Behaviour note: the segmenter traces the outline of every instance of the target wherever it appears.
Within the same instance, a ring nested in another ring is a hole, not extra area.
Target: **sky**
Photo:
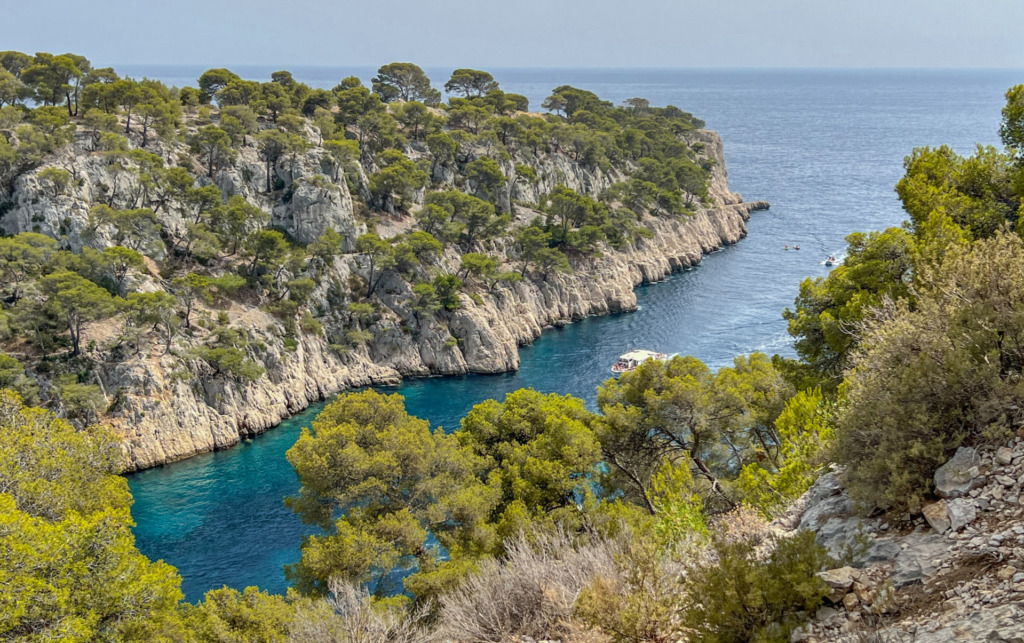
[[[867,67],[1024,68],[1023,0],[507,0],[501,3],[484,0],[269,0],[0,0],[0,49],[81,53],[100,66],[123,64],[374,66],[393,61],[413,61],[423,66],[512,67]]]

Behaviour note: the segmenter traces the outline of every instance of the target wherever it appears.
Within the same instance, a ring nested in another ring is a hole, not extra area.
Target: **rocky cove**
[[[199,329],[180,339],[183,350],[166,352],[156,345],[134,355],[93,350],[88,357],[93,381],[100,386],[110,406],[103,418],[123,440],[126,471],[138,470],[231,446],[271,428],[313,403],[352,387],[397,383],[402,377],[512,372],[519,366],[518,348],[535,340],[544,329],[599,315],[636,309],[635,287],[697,264],[706,253],[743,239],[750,212],[769,207],[765,202],[746,203],[729,189],[722,141],[714,131],[698,130],[687,133],[687,141],[710,164],[709,198],[691,214],[675,219],[644,217],[651,235],[619,250],[606,248],[600,257],[573,257],[572,273],[547,274],[500,286],[485,295],[462,296],[458,310],[423,317],[410,307],[411,285],[398,274],[387,274],[379,286],[380,309],[369,327],[373,339],[349,351],[338,351],[330,340],[331,328],[343,328],[352,321],[338,306],[337,288],[357,274],[365,279],[369,269],[360,254],[342,254],[325,267],[308,305],[328,331],[323,335],[301,333],[291,344],[285,341],[281,320],[250,301],[232,301],[204,314],[225,316],[249,337],[249,357],[262,366],[265,374],[248,384],[224,377],[188,356],[187,346],[201,343],[206,335]],[[67,195],[49,194],[36,171],[19,177],[0,225],[5,233],[39,232],[58,239],[70,249],[114,245],[115,229],[90,227],[88,204],[101,198],[133,205],[143,200],[147,189],[140,168],[128,172],[105,155],[96,154],[97,136],[79,131],[75,143],[47,165],[70,168],[81,178]],[[272,222],[300,242],[312,242],[329,227],[343,235],[346,251],[366,228],[346,181],[326,185],[316,180],[327,163],[322,150],[314,147],[301,157],[279,160],[271,172],[287,189],[287,200],[262,193],[263,167],[253,148],[243,147],[236,162],[210,178],[197,166],[191,168],[201,184],[215,183],[225,195],[238,195],[272,214]],[[538,212],[521,204],[535,203],[557,184],[594,196],[625,176],[614,170],[586,169],[563,154],[546,154],[530,160],[538,175],[534,182],[512,181],[495,199],[514,214],[516,225],[526,225]],[[384,213],[375,228],[385,238],[411,229],[416,221],[404,213]],[[143,292],[169,289],[155,264],[147,259],[148,273],[132,276],[134,288]],[[113,321],[91,324],[82,335],[94,347],[117,338],[118,329]],[[157,213],[165,229],[182,229],[190,222],[169,204]],[[167,161],[185,158],[180,145],[155,143],[156,153]],[[443,185],[456,181],[451,171],[438,165],[433,179]],[[460,251],[450,246],[441,262],[458,266]],[[365,191],[367,171],[361,166],[353,189]],[[499,244],[498,252],[511,261],[515,250]],[[411,146],[410,157],[425,156],[425,150]],[[510,160],[502,168],[511,177],[516,171]]]
[[[791,341],[778,311],[791,303],[800,279],[825,272],[810,263],[840,250],[845,233],[885,228],[903,217],[891,188],[902,172],[901,156],[921,141],[950,140],[951,132],[941,125],[950,120],[969,122],[951,140],[960,149],[991,138],[998,106],[993,99],[984,118],[970,118],[973,113],[949,94],[955,81],[918,97],[912,81],[875,78],[872,93],[858,93],[855,83],[812,84],[807,77],[758,79],[729,92],[686,75],[676,84],[701,88],[669,99],[684,104],[712,100],[698,111],[725,116],[717,122],[728,144],[731,183],[745,193],[770,198],[773,212],[750,219],[748,239],[705,258],[698,269],[684,271],[659,284],[636,289],[638,312],[589,319],[546,332],[537,342],[521,350],[521,369],[514,375],[406,379],[399,388],[411,413],[446,427],[455,425],[474,403],[526,386],[593,399],[594,387],[607,376],[606,366],[627,342],[693,354],[715,367],[730,364],[732,356],[756,350],[786,353]],[[288,586],[280,566],[299,560],[298,542],[308,531],[280,501],[299,488],[284,454],[321,405],[285,420],[282,427],[228,451],[213,453],[131,475],[138,545],[148,556],[165,559],[180,568],[188,597],[198,601],[206,590],[226,584],[240,589],[253,584],[282,593]],[[835,600],[803,633],[809,639],[830,640],[841,635],[862,641],[880,619],[891,626],[890,640],[912,640],[913,634],[900,635],[900,626],[923,627],[917,636],[926,641],[928,627],[938,641],[956,627],[1005,619],[985,587],[1003,567],[995,565],[979,576],[979,588],[966,583],[959,589],[980,608],[944,612],[945,594],[934,589],[978,569],[969,559],[956,561],[944,551],[964,536],[988,539],[986,521],[1003,514],[986,512],[952,536],[937,537],[926,522],[919,521],[910,534],[868,519],[862,531],[835,476],[830,476],[808,498],[817,497],[825,507],[808,514],[806,526],[822,529],[822,540],[842,548],[847,534],[877,540],[875,559],[836,580]],[[926,578],[900,588],[899,598],[914,601],[923,594],[936,600],[912,619],[902,620],[902,611],[879,615],[872,611],[876,595],[882,593],[897,557],[912,576]],[[917,120],[909,110],[884,123],[887,135],[877,137],[872,98],[879,92],[888,104],[910,107],[931,117]],[[831,108],[835,95],[858,108],[849,112]],[[620,89],[619,99],[647,91],[627,84]],[[801,242],[802,253],[782,252],[783,243]],[[987,94],[998,97],[1008,79],[998,79]],[[859,603],[849,611],[843,601],[851,592]],[[750,96],[765,100],[765,109],[755,109]],[[927,544],[920,557],[912,556],[916,544]],[[1012,633],[1013,622],[997,626]],[[765,163],[766,154],[782,161]]]
[[[107,389],[128,386],[144,395],[132,395],[122,418],[111,423],[125,441],[127,469],[142,469],[212,450],[231,447],[243,439],[273,428],[285,418],[345,389],[376,384],[396,384],[402,377],[507,372],[519,367],[518,347],[536,340],[544,329],[598,315],[635,310],[634,288],[698,263],[705,253],[739,241],[746,235],[745,222],[751,211],[768,207],[764,202],[744,203],[727,191],[720,206],[706,209],[685,221],[660,223],[653,238],[644,242],[644,247],[590,261],[570,275],[554,275],[546,281],[524,281],[502,291],[498,297],[485,299],[482,305],[464,296],[463,307],[451,314],[446,326],[431,322],[408,333],[398,320],[415,318],[407,308],[409,289],[397,280],[385,282],[383,299],[395,318],[383,322],[365,352],[340,357],[323,338],[304,335],[294,351],[274,346],[274,337],[263,329],[275,322],[272,316],[257,309],[240,310],[237,320],[268,344],[267,352],[259,358],[268,373],[243,389],[222,381],[187,382],[173,379],[174,361],[157,358],[121,363],[103,375]],[[360,267],[340,261],[337,268],[342,275]]]

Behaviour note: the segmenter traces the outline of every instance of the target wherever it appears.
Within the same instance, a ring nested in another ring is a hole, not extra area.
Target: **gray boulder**
[[[977,515],[977,509],[973,500],[966,498],[960,498],[951,500],[946,503],[946,510],[952,532],[958,531],[975,519]]]
[[[974,448],[960,447],[951,459],[941,466],[934,474],[934,480],[936,492],[941,498],[958,498],[967,495],[970,491],[983,485],[985,481],[980,469],[981,460]]]
[[[851,567],[848,566],[844,567],[818,572],[817,576],[823,580],[830,589],[829,599],[834,603],[840,602],[846,594],[852,588],[855,581],[856,570]]]
[[[947,503],[944,499],[937,502],[928,504],[924,506],[922,512],[929,525],[934,529],[936,533],[942,534],[950,529],[950,520],[947,514]]]
[[[945,556],[948,545],[945,539],[941,535],[933,533],[927,534],[917,531],[904,538],[904,547],[896,558],[891,579],[895,588],[899,588],[920,581],[934,574],[938,571],[938,562]]]
[[[1007,447],[1003,446],[998,448],[994,457],[996,463],[1001,466],[1009,465],[1013,459],[1013,451]]]
[[[804,510],[798,525],[799,529],[807,529],[818,532],[825,524],[835,517],[848,516],[853,513],[853,507],[848,495],[842,487],[835,473],[830,473],[821,477],[817,482],[805,495]]]

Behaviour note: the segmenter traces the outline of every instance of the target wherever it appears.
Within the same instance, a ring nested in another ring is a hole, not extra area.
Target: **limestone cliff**
[[[89,354],[91,377],[103,390],[111,406],[102,419],[123,437],[127,469],[135,470],[231,446],[346,388],[396,382],[405,376],[506,372],[519,367],[518,347],[536,339],[544,329],[596,315],[633,310],[637,306],[633,288],[699,262],[705,253],[740,240],[746,233],[745,222],[752,210],[768,207],[766,203],[746,203],[728,188],[721,140],[713,131],[690,131],[688,141],[711,166],[710,196],[690,216],[644,219],[652,235],[620,249],[605,248],[600,258],[573,257],[573,272],[535,276],[485,292],[462,294],[460,309],[423,316],[411,308],[411,285],[396,273],[386,275],[378,287],[379,311],[362,325],[373,339],[344,351],[333,340],[354,324],[340,296],[354,276],[367,277],[365,257],[352,253],[355,237],[366,231],[349,188],[365,192],[366,171],[361,167],[355,181],[323,182],[323,150],[315,148],[293,158],[279,159],[268,178],[254,147],[242,147],[237,160],[210,179],[193,167],[200,184],[215,183],[226,196],[239,195],[272,215],[272,222],[300,242],[312,242],[329,227],[342,234],[344,252],[325,267],[307,306],[324,327],[324,334],[299,333],[288,342],[282,320],[260,309],[258,301],[235,301],[199,313],[209,319],[223,315],[248,335],[248,355],[266,370],[257,380],[246,384],[220,375],[188,350],[205,342],[214,323],[194,325],[168,353],[155,344],[135,355],[113,350],[96,350]],[[102,200],[120,208],[135,207],[147,198],[143,171],[123,171],[140,160],[126,155],[113,162],[110,154],[94,154],[96,138],[80,131],[74,145],[47,164],[67,169],[80,179],[64,194],[49,193],[35,171],[18,177],[0,224],[6,234],[36,231],[53,237],[72,250],[112,245],[116,229],[89,224],[89,204]],[[528,158],[538,177],[535,182],[511,182],[495,198],[524,223],[539,213],[520,203],[535,203],[558,183],[594,196],[625,176],[613,170],[587,169],[558,153]],[[408,215],[394,214],[376,221],[377,232],[386,237],[410,229],[414,223]],[[153,264],[148,274],[133,276],[135,290],[150,291],[170,288]],[[172,231],[189,224],[180,207],[157,209],[163,229]],[[170,165],[188,158],[182,148],[161,143],[146,149]],[[100,347],[119,332],[110,322],[92,325],[84,336]],[[451,247],[441,262],[450,269],[458,264],[459,252]],[[285,186],[284,195],[271,196],[264,188],[269,181]],[[434,183],[451,183],[456,179],[438,167]],[[495,247],[513,269],[515,249]],[[505,174],[512,174],[515,158],[502,162]],[[414,145],[407,150],[412,159],[424,153]]]

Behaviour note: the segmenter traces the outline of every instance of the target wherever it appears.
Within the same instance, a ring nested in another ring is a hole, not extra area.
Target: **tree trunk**
[[[375,286],[373,278],[374,274],[374,268],[375,268],[373,259],[371,257],[370,262],[370,267],[367,288],[368,286],[367,297],[368,298],[372,296]]]
[[[70,335],[72,340],[73,347],[72,356],[78,356],[80,353],[80,329],[77,322],[75,322],[73,318],[70,318],[68,322]]]

